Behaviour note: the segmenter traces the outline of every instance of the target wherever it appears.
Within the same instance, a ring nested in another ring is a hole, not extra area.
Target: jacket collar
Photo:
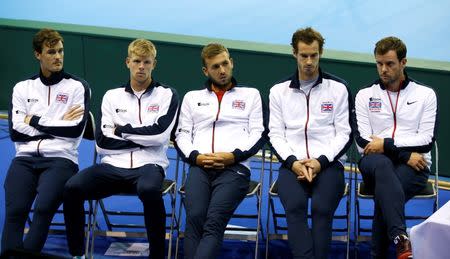
[[[154,88],[159,86],[160,85],[157,81],[152,78],[152,80],[150,84],[146,89],[143,94],[144,94],[153,90]],[[125,86],[125,91],[129,93],[134,95],[134,92],[131,86],[130,82],[129,80]]]
[[[291,82],[289,86],[291,88],[293,88],[300,89],[299,74],[298,70],[297,68],[295,72],[291,77]],[[313,87],[314,87],[322,83],[323,79],[323,73],[320,67],[319,68],[319,76],[315,83],[314,83]]]
[[[407,74],[406,71],[404,71],[405,79],[402,83],[400,89],[403,90],[406,88],[410,81],[410,79]],[[381,79],[378,78],[375,83],[380,85],[380,87],[382,90],[386,90],[386,86],[382,83]]]
[[[47,86],[54,85],[60,82],[64,77],[64,71],[63,69],[59,71],[54,73],[51,73],[50,77],[46,77],[43,75],[41,69],[39,75],[39,76],[42,83]]]
[[[207,90],[212,91],[212,86],[211,88],[212,82],[209,78],[205,81],[204,86]],[[229,90],[233,89],[233,88],[238,86],[238,84],[235,78],[233,76],[231,79],[232,86]]]

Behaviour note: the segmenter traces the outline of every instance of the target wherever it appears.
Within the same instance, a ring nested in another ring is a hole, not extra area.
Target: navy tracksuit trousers
[[[221,247],[226,226],[234,212],[245,196],[249,187],[250,173],[249,169],[239,164],[228,167],[223,170],[205,170],[196,166],[191,166],[189,174],[185,185],[186,195],[185,199],[186,217],[186,226],[184,246],[185,258],[190,259],[195,258],[208,259],[217,257]]]
[[[406,234],[405,215],[405,203],[411,198],[425,188],[429,174],[429,170],[417,171],[405,164],[393,161],[384,154],[372,154],[363,157],[359,163],[359,168],[362,174],[365,185],[374,191],[374,205],[375,203],[374,218],[372,228],[372,249],[371,253],[373,258],[386,258],[390,242],[397,236],[402,234]]]
[[[13,159],[8,171],[4,184],[5,194],[5,220],[2,237],[1,245],[2,253],[12,249],[24,249],[30,251],[37,252],[41,251],[46,241],[50,225],[54,215],[63,200],[63,192],[66,181],[78,171],[78,165],[67,159],[63,158],[29,157],[17,157]],[[34,211],[31,225],[28,233],[23,240],[25,223],[33,203],[34,200]]]
[[[65,218],[69,251],[74,256],[84,255],[84,226],[85,222],[84,205],[84,200],[92,200],[101,199],[121,192],[128,193],[136,193],[143,204],[144,212],[144,219],[149,240],[150,246],[150,256],[157,259],[164,258],[165,252],[165,233],[166,219],[164,203],[161,190],[164,178],[164,172],[162,167],[154,164],[149,164],[133,169],[118,168],[108,164],[103,163],[92,166],[81,171],[69,180],[66,184],[64,194],[64,214]]]
[[[296,174],[290,170],[283,167],[280,168],[278,179],[278,190],[279,196],[286,213],[288,230],[288,241],[294,258],[312,258],[321,259],[328,258],[328,253],[332,235],[332,226],[333,216],[343,194],[345,185],[344,177],[343,173],[344,169],[341,163],[334,161],[328,167],[322,170],[311,183],[304,180],[299,181]],[[312,227],[310,231],[307,220],[308,206],[308,199],[311,198],[311,205]]]

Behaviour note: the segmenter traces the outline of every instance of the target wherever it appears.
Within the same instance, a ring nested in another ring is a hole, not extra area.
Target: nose
[[[221,74],[225,73],[225,68],[222,66],[219,67],[219,71]]]
[[[312,58],[311,57],[307,57],[306,59],[306,63],[309,65],[310,64],[312,64]]]

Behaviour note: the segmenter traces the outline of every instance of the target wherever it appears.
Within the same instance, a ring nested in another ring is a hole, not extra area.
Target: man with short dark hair
[[[64,53],[63,39],[57,31],[49,29],[41,29],[33,38],[34,55],[40,64],[40,73],[15,85],[12,96],[12,103],[9,112],[9,120],[10,136],[16,147],[16,155],[11,164],[4,183],[5,193],[5,222],[3,231],[1,248],[3,253],[14,249],[23,249],[35,252],[41,251],[45,243],[52,218],[63,200],[63,192],[66,181],[78,171],[78,148],[88,115],[89,108],[90,90],[88,85],[85,81],[67,73],[63,69]],[[31,227],[23,241],[23,236],[25,223],[34,200],[35,205]]]
[[[180,154],[190,165],[190,170],[185,185],[186,229],[184,245],[185,258],[217,258],[222,242],[226,226],[237,207],[246,195],[249,185],[250,175],[249,158],[261,148],[265,141],[264,112],[261,97],[257,89],[239,85],[232,75],[233,69],[233,61],[227,49],[221,44],[213,43],[205,46],[202,51],[203,72],[208,78],[204,85],[204,89],[191,91],[186,94],[181,105],[176,136],[176,146]]]
[[[406,233],[404,209],[406,202],[425,188],[430,171],[432,146],[435,139],[437,116],[437,100],[435,92],[430,88],[408,77],[405,70],[406,62],[406,46],[401,40],[395,37],[386,37],[377,42],[374,51],[379,78],[369,86],[359,91],[356,96],[355,103],[357,124],[356,133],[356,141],[363,156],[359,163],[359,168],[362,174],[365,185],[374,192],[375,209],[372,230],[372,249],[371,253],[373,258],[386,258],[390,240],[396,244],[398,259],[412,258],[411,245]]]
[[[331,240],[333,215],[344,192],[344,171],[345,153],[351,144],[352,96],[345,81],[321,70],[319,64],[320,59],[323,52],[324,39],[321,34],[310,27],[295,31],[292,37],[292,52],[298,64],[295,73],[287,79],[276,84],[271,88],[269,98],[270,102],[269,135],[270,141],[282,165],[279,170],[278,183],[278,192],[283,206],[286,212],[288,231],[288,240],[294,258],[327,258]],[[309,229],[307,217],[309,196],[311,199],[312,230]]]

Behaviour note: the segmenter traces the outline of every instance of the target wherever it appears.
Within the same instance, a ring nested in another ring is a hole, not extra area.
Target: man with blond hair
[[[227,224],[237,207],[246,195],[249,185],[250,173],[249,158],[261,148],[265,141],[264,111],[259,91],[254,88],[239,85],[233,76],[233,61],[227,49],[221,44],[213,43],[205,46],[201,54],[204,75],[208,77],[203,89],[188,92],[183,99],[176,132],[176,146],[180,154],[190,165],[190,170],[185,184],[186,196],[185,200],[186,210],[186,229],[184,245],[185,258],[217,258],[222,242],[225,229]]]
[[[57,31],[50,29],[43,29],[36,33],[33,39],[34,54],[40,65],[40,73],[16,84],[13,90],[11,107],[9,111],[9,126],[11,139],[15,144],[16,156],[12,161],[4,183],[5,193],[5,220],[1,244],[2,254],[10,250],[21,249],[34,252],[41,251],[45,243],[51,221],[56,211],[62,202],[63,191],[65,182],[78,171],[78,148],[88,115],[90,94],[89,86],[85,81],[63,71],[64,51],[64,44],[63,39]],[[34,211],[31,226],[24,240],[23,238],[25,223],[31,208],[34,200]]]
[[[171,131],[174,125],[179,102],[178,96],[175,90],[154,80],[152,73],[156,65],[156,48],[150,41],[143,39],[137,39],[129,44],[126,65],[130,72],[130,81],[120,87],[107,91],[103,98],[96,134],[97,149],[102,158],[101,163],[90,167],[82,171],[68,181],[65,188],[64,197],[64,210],[67,232],[69,251],[75,257],[84,255],[84,201],[100,199],[122,192],[135,192],[143,203],[144,211],[144,218],[150,245],[150,258],[164,258],[165,252],[165,210],[161,191],[166,169],[169,164],[166,152]]]

